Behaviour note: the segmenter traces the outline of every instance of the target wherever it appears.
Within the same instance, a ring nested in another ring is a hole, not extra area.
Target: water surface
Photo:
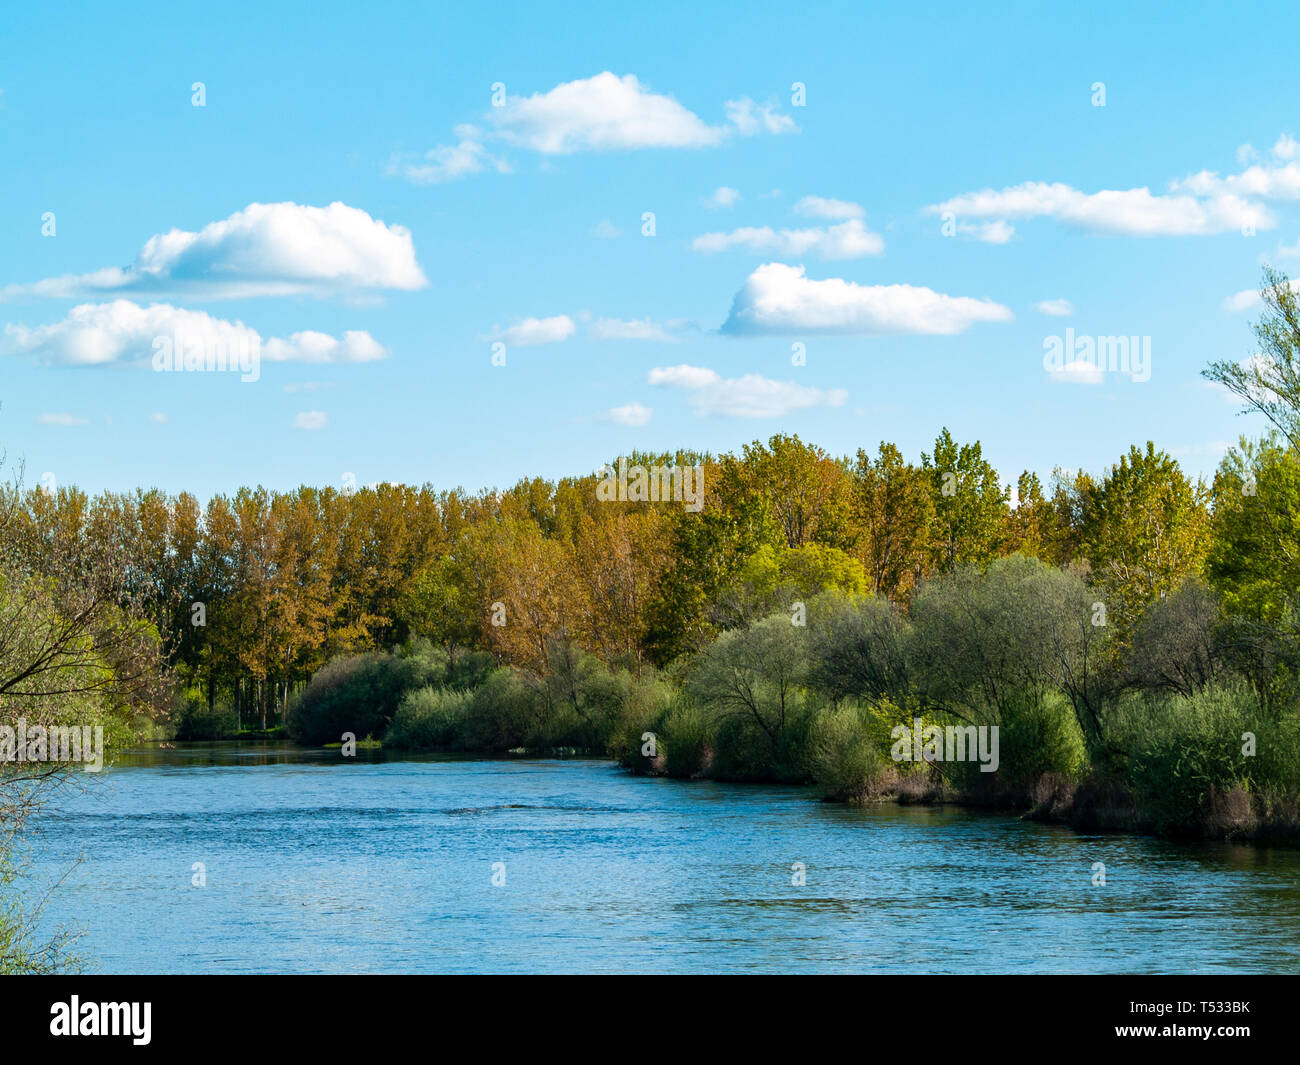
[[[410,972],[1300,972],[1300,852],[1231,845],[1189,846],[1125,835],[1095,835],[952,807],[848,807],[819,803],[804,789],[635,778],[605,762],[359,757],[282,746],[216,743],[135,752],[80,791],[61,796],[41,835],[39,871],[46,878],[72,870],[49,904],[45,923],[78,927],[88,970],[118,973]],[[1104,862],[1107,884],[1093,887],[1093,862]],[[206,886],[192,886],[196,861],[205,869]],[[804,863],[806,882],[796,885],[793,863]]]

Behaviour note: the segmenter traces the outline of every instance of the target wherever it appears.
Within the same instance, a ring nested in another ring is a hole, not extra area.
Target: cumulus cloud
[[[739,190],[726,186],[719,186],[706,201],[706,205],[712,208],[731,208],[741,197]]]
[[[508,143],[544,154],[559,155],[582,151],[626,150],[677,147],[692,148],[716,145],[724,138],[725,130],[710,125],[669,96],[653,93],[632,74],[619,77],[607,70],[593,77],[559,84],[551,90],[524,97],[508,97],[503,107],[491,108],[488,118],[498,135]]]
[[[1245,197],[1291,201],[1300,199],[1300,163],[1290,162],[1283,165],[1259,164],[1249,167],[1240,173],[1221,177],[1214,171],[1201,171],[1175,183],[1173,188],[1200,196],[1210,196],[1232,201]],[[1266,227],[1257,223],[1258,228]]]
[[[860,219],[866,216],[862,205],[847,201],[810,195],[802,198],[794,205],[793,210],[797,214],[831,220]]]
[[[880,235],[867,229],[861,220],[852,219],[836,225],[795,230],[785,229],[777,231],[769,227],[743,227],[728,233],[708,233],[695,238],[691,246],[698,252],[713,253],[739,248],[763,254],[773,254],[791,257],[810,255],[829,260],[848,259],[883,254],[884,242]]]
[[[1288,134],[1282,134],[1270,150],[1271,161],[1254,164],[1238,174],[1220,177],[1217,172],[1204,170],[1172,184],[1173,189],[1204,196],[1253,197],[1289,201],[1300,199],[1300,156],[1300,143]],[[1244,154],[1239,151],[1238,158],[1243,162],[1256,157],[1252,150]]]
[[[728,122],[743,136],[751,136],[763,132],[775,134],[796,133],[799,129],[791,117],[777,111],[774,105],[765,103],[761,104],[745,97],[727,102],[725,106]]]
[[[108,303],[77,305],[56,323],[32,327],[12,323],[5,325],[0,352],[29,356],[48,364],[79,365],[150,362],[161,338],[173,344],[200,345],[205,351],[248,352],[259,351],[262,359],[281,362],[366,362],[385,357],[389,353],[366,331],[347,331],[341,339],[313,331],[296,332],[287,338],[264,338],[240,321],[230,322],[201,312],[159,303],[143,306],[122,298]]]
[[[328,424],[328,416],[325,412],[317,411],[306,411],[297,413],[294,422],[294,428],[302,430],[317,430],[324,429]]]
[[[789,382],[782,382],[749,373],[738,378],[725,379],[711,369],[683,364],[676,366],[655,368],[648,373],[647,380],[650,385],[675,387],[688,391],[690,404],[697,414],[757,418],[782,416],[800,409],[841,406],[848,396],[844,389],[823,390]]]
[[[1200,189],[1153,195],[1147,187],[1086,193],[1065,184],[1029,181],[1018,185],[963,194],[927,208],[930,214],[951,214],[959,218],[1005,220],[1050,217],[1092,232],[1141,236],[1172,236],[1205,235],[1239,230],[1248,225],[1266,229],[1275,223],[1269,210],[1230,192],[1220,191],[1208,196]]]
[[[1246,289],[1238,292],[1224,299],[1224,309],[1230,312],[1236,312],[1259,309],[1263,307],[1263,301],[1257,289]],[[1293,292],[1300,294],[1300,278],[1290,280],[1289,285]]]
[[[1065,363],[1060,367],[1048,367],[1047,372],[1050,379],[1058,383],[1065,383],[1095,385],[1099,385],[1103,382],[1104,374],[1102,368],[1090,360],[1074,360]]]
[[[64,412],[56,412],[54,413],[42,413],[36,418],[37,424],[62,427],[77,427],[89,425],[90,419]]]
[[[648,373],[648,384],[673,386],[692,389],[703,388],[720,383],[722,379],[714,370],[683,364],[674,366],[654,368]]]
[[[436,147],[420,162],[390,165],[390,170],[414,181],[449,180],[488,169],[509,170],[508,163],[492,154],[486,146],[494,142],[548,156],[566,155],[587,151],[627,151],[658,148],[697,149],[718,146],[730,137],[797,132],[795,121],[769,104],[760,104],[746,97],[724,102],[725,123],[711,124],[667,94],[653,92],[633,74],[618,76],[607,70],[592,77],[561,83],[551,89],[526,96],[507,96],[502,105],[489,108],[480,125],[464,124],[456,128],[457,143]]]
[[[323,208],[289,203],[254,204],[195,232],[176,229],[150,237],[128,268],[109,267],[88,274],[64,276],[0,289],[0,299],[23,297],[79,298],[114,293],[126,295],[174,292],[212,299],[294,294],[323,296],[390,289],[412,291],[429,283],[417,262],[410,232],[403,226],[385,224],[362,210],[337,201]]]
[[[529,317],[514,325],[496,331],[494,337],[514,346],[531,346],[563,341],[574,334],[576,327],[574,321],[569,315],[562,314],[542,319]]]
[[[634,427],[644,426],[649,422],[652,414],[652,409],[636,402],[612,408],[603,416],[607,420],[622,425]]]
[[[417,161],[404,161],[395,158],[390,164],[389,172],[399,174],[416,184],[436,184],[451,181],[492,168],[500,173],[508,173],[512,170],[507,162],[491,153],[483,144],[470,135],[453,145],[440,145],[428,151]],[[471,129],[467,133],[477,132]]]
[[[836,278],[817,280],[806,278],[804,267],[772,262],[756,268],[736,296],[722,332],[734,334],[798,333],[883,334],[957,334],[977,323],[1009,321],[1014,317],[1010,309],[990,300],[951,296],[908,284],[863,285]]]
[[[1290,135],[1283,133],[1270,151],[1277,159],[1290,160],[1300,158],[1300,142]]]
[[[346,331],[340,339],[314,330],[292,333],[288,339],[270,338],[262,346],[262,358],[277,362],[330,363],[354,363],[375,361],[386,357],[389,352],[366,331]]]
[[[678,339],[672,335],[666,327],[649,319],[633,320],[622,320],[614,318],[602,318],[594,321],[588,328],[588,335],[595,340],[647,340],[663,342],[674,342]]]
[[[992,244],[1004,244],[1010,241],[1015,232],[1014,226],[1004,220],[999,219],[991,222],[983,223],[959,223],[956,228],[959,233],[973,237],[977,241]]]
[[[1262,307],[1262,300],[1257,290],[1249,289],[1240,291],[1224,299],[1224,309],[1230,312],[1237,312]]]
[[[604,219],[593,228],[592,235],[604,239],[611,239],[619,237],[622,231],[610,221],[608,219]]]
[[[1060,298],[1040,301],[1035,304],[1035,308],[1044,315],[1063,317],[1074,313],[1073,304],[1067,299]]]

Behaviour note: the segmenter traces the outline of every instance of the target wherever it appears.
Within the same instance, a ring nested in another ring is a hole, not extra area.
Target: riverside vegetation
[[[0,485],[0,717],[49,726],[103,724],[110,747],[141,738],[194,739],[279,732],[305,744],[339,743],[345,732],[398,749],[487,752],[577,750],[603,753],[642,774],[815,784],[828,800],[979,801],[1078,824],[1198,837],[1300,841],[1300,310],[1286,277],[1266,271],[1255,358],[1211,365],[1205,374],[1270,422],[1270,434],[1230,449],[1210,483],[1192,480],[1154,443],[1133,447],[1100,475],[1057,471],[1046,488],[1027,471],[1008,489],[977,443],[959,444],[945,429],[915,464],[890,443],[843,458],[786,434],[725,454],[628,455],[630,464],[701,469],[704,505],[602,498],[599,473],[480,492],[386,485],[354,491],[246,489],[208,501],[155,491],[99,495]],[[920,718],[926,725],[999,727],[999,770],[982,774],[975,762],[894,762],[890,731]],[[0,765],[0,886],[18,876],[15,840],[66,768]],[[0,911],[0,968],[42,968],[54,955],[22,939],[32,921]]]

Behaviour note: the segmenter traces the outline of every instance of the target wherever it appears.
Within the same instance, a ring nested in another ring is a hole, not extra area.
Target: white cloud
[[[1054,382],[1093,385],[1098,385],[1103,382],[1104,376],[1103,369],[1090,360],[1074,360],[1063,364],[1060,368],[1047,368],[1048,375]]]
[[[1230,312],[1237,312],[1257,309],[1263,307],[1263,301],[1257,289],[1246,289],[1238,292],[1224,299],[1224,309]],[[1300,278],[1290,280],[1289,285],[1293,292],[1300,294]]]
[[[497,331],[495,336],[508,344],[516,346],[531,346],[563,341],[574,334],[576,327],[572,317],[563,314],[542,319],[530,317],[514,325]]]
[[[743,227],[728,233],[708,233],[695,238],[691,247],[698,252],[713,253],[739,247],[759,253],[796,257],[811,255],[830,260],[848,259],[881,254],[884,250],[884,242],[880,235],[868,230],[861,220],[852,219],[836,225],[796,230],[785,229],[777,231],[769,227]]]
[[[705,368],[681,364],[676,366],[655,368],[650,371],[647,379],[649,384],[673,386],[694,389],[707,387],[720,383],[722,379],[715,371]]]
[[[55,413],[41,413],[36,420],[38,424],[63,427],[77,427],[89,425],[90,419],[63,412]]]
[[[388,352],[365,331],[348,331],[340,340],[315,331],[297,332],[286,339],[270,338],[264,341],[259,334],[239,321],[231,322],[201,312],[158,303],[144,307],[123,298],[106,303],[77,305],[56,323],[33,327],[12,323],[5,325],[0,352],[31,356],[47,364],[96,365],[151,361],[155,352],[155,341],[161,338],[190,345],[202,345],[204,350],[260,352],[261,358],[271,361],[332,362],[363,362],[385,357]]]
[[[1264,229],[1274,224],[1272,214],[1261,205],[1253,204],[1232,193],[1221,191],[1207,197],[1207,189],[1188,187],[1187,191],[1166,195],[1153,195],[1147,187],[1085,193],[1064,183],[1027,182],[998,190],[990,189],[963,194],[926,209],[931,214],[953,214],[959,218],[996,219],[1051,217],[1089,231],[1140,236],[1202,235],[1240,230],[1249,223]]]
[[[150,420],[152,423],[161,425],[166,424],[170,421],[169,417],[166,413],[160,412],[155,412],[150,415]]]
[[[211,299],[293,294],[330,295],[387,289],[416,290],[428,284],[416,258],[409,230],[374,219],[365,211],[337,201],[324,208],[287,203],[254,203],[223,220],[210,223],[197,232],[174,229],[148,239],[129,268],[111,267],[80,276],[71,275],[0,289],[0,299],[27,296],[74,298],[112,293],[186,293]]]
[[[780,113],[770,104],[760,104],[746,97],[726,102],[725,108],[728,120],[735,129],[743,136],[750,136],[763,132],[774,134],[783,134],[797,132],[798,127],[790,116]]]
[[[611,239],[619,237],[622,231],[607,219],[604,219],[593,228],[592,235],[604,239]]]
[[[1277,158],[1285,161],[1300,158],[1300,142],[1288,134],[1283,133],[1271,149],[1271,153]]]
[[[636,402],[612,408],[604,415],[605,419],[621,425],[637,427],[646,425],[650,420],[652,413],[652,409]]]
[[[262,346],[262,358],[276,362],[332,363],[355,363],[375,361],[386,357],[389,352],[366,331],[346,331],[341,339],[315,331],[303,331],[292,334],[287,340],[271,337]]]
[[[790,382],[781,382],[750,373],[733,379],[724,379],[711,369],[684,365],[652,369],[647,378],[648,384],[682,388],[690,393],[690,404],[697,414],[760,418],[781,416],[800,409],[841,406],[848,396],[844,389],[822,390]]]
[[[405,162],[395,159],[390,165],[389,172],[398,174],[417,184],[437,184],[455,180],[491,168],[500,173],[509,173],[511,169],[508,163],[492,154],[482,143],[467,136],[454,145],[440,145],[430,150],[417,162]]]
[[[657,148],[703,148],[717,146],[735,135],[750,136],[763,132],[780,134],[798,131],[793,120],[769,104],[759,104],[746,97],[724,102],[726,122],[714,126],[671,97],[651,90],[630,73],[620,77],[606,70],[592,77],[564,82],[547,91],[524,96],[507,96],[502,105],[489,108],[481,126],[463,124],[455,128],[457,143],[438,146],[426,154],[422,162],[390,164],[389,171],[417,182],[447,181],[492,168],[508,173],[509,163],[491,152],[487,145],[496,142],[550,156],[587,151],[626,151]]]
[[[1223,177],[1212,171],[1202,171],[1174,183],[1172,187],[1177,191],[1238,202],[1240,197],[1293,201],[1300,198],[1300,162],[1291,161],[1281,165],[1265,164],[1252,165],[1240,173]],[[1264,213],[1271,223],[1271,217],[1261,205],[1252,209]],[[1267,227],[1257,222],[1257,229]]]
[[[980,322],[1011,321],[1014,317],[1010,309],[987,299],[949,296],[927,288],[902,284],[866,286],[840,279],[813,280],[806,277],[803,267],[774,262],[757,267],[737,294],[722,332],[735,334],[792,333],[892,334],[957,334]]]
[[[325,428],[328,424],[328,417],[325,412],[317,411],[307,411],[297,413],[294,422],[294,428],[302,430],[319,430]]]
[[[1240,291],[1224,299],[1224,309],[1230,312],[1238,312],[1262,306],[1262,300],[1257,290],[1249,289]]]
[[[508,143],[544,154],[568,154],[578,151],[626,150],[675,147],[694,148],[716,145],[723,139],[725,130],[711,126],[669,96],[653,93],[631,73],[620,78],[607,70],[591,78],[563,83],[546,92],[506,99],[505,105],[491,110],[489,118],[499,136]]]
[[[865,211],[861,205],[848,201],[810,195],[802,198],[794,204],[793,211],[797,214],[831,220],[860,219],[865,217]]]
[[[1074,313],[1073,304],[1067,299],[1060,298],[1040,301],[1035,304],[1035,308],[1040,312],[1046,315],[1061,317],[1068,316]]]
[[[673,342],[677,339],[662,325],[648,319],[636,320],[623,320],[612,318],[602,318],[596,320],[589,326],[588,333],[593,340],[621,340],[625,339]]]
[[[1015,232],[1014,226],[1004,220],[999,219],[991,222],[983,223],[958,223],[956,228],[959,233],[971,236],[978,241],[991,244],[1004,244],[1010,241]]]
[[[713,208],[731,208],[741,197],[739,190],[726,186],[719,186],[706,201],[706,206]]]

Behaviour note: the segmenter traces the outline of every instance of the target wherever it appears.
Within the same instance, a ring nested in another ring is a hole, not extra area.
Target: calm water
[[[79,949],[93,972],[445,972],[646,971],[883,972],[1300,972],[1300,853],[1233,846],[1193,848],[1120,835],[1095,836],[957,809],[884,806],[860,811],[811,801],[804,790],[637,779],[599,761],[352,760],[284,747],[206,744],[136,754],[80,792],[62,797],[40,840],[44,876],[73,869],[49,906],[48,921],[83,929]],[[1105,862],[1107,886],[1090,886],[1095,861]],[[195,861],[206,865],[206,887],[191,886]],[[791,884],[795,862],[806,863],[806,885]],[[492,885],[496,862],[505,862],[505,885]]]

